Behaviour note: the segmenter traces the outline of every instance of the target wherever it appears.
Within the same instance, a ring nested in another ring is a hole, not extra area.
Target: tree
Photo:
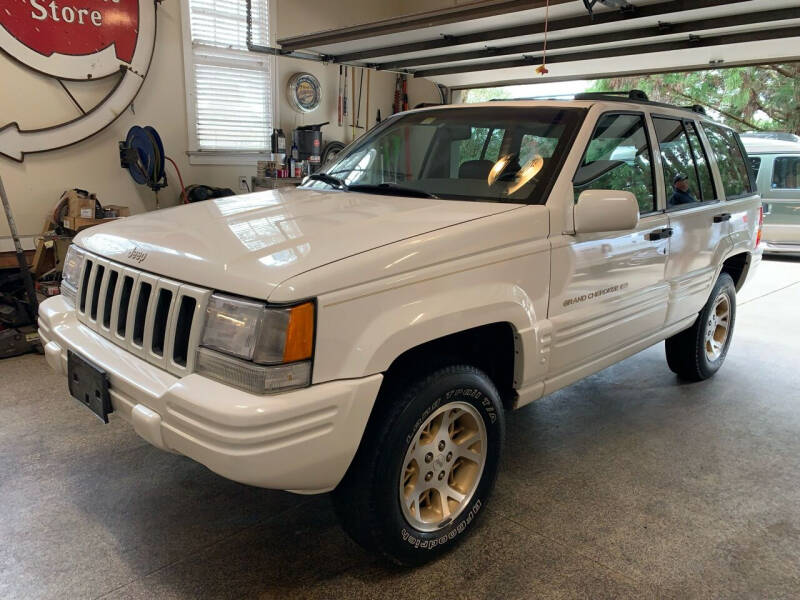
[[[467,90],[462,100],[465,103],[472,103],[487,102],[496,99],[510,99],[510,94],[507,87],[493,87],[491,88],[475,88]]]
[[[698,104],[708,109],[724,123],[740,131],[751,130],[763,131],[778,130],[800,134],[800,63],[765,64],[765,65],[639,76],[624,77],[596,80],[590,91],[614,91],[632,89],[640,89],[646,92],[651,100],[676,104]]]

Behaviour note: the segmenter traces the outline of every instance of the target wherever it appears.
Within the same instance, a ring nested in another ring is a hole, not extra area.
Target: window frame
[[[659,167],[665,188],[659,192],[664,194],[663,203],[665,214],[714,204],[722,201],[720,190],[715,173],[718,169],[715,156],[711,149],[698,120],[683,116],[656,112],[650,112],[650,119],[652,124],[654,137],[659,150]],[[669,205],[668,185],[672,188],[665,178],[655,121],[656,117],[674,121],[680,121],[692,157],[693,167],[697,181],[700,186],[700,176],[696,159],[686,127],[687,121],[695,125],[698,138],[705,153],[712,185],[714,190],[715,198],[710,200],[699,200],[690,204],[681,204],[671,207]]]
[[[722,174],[712,145],[707,137],[706,128],[717,128],[733,135],[736,147],[744,161],[750,189],[750,191],[732,196],[728,196],[723,186],[721,190],[724,196],[725,201],[741,199],[751,197],[758,194],[758,187],[748,160],[748,154],[742,143],[741,138],[736,131],[731,128],[716,122],[701,121],[699,124],[706,142],[708,150],[713,157],[716,170],[722,184]]]
[[[200,150],[197,132],[197,106],[194,85],[195,52],[192,42],[190,0],[180,0],[183,47],[183,53],[187,138],[187,156],[191,165],[229,165],[254,166],[261,160],[268,160],[272,158],[271,148],[267,147],[264,151],[218,150]],[[269,73],[272,123],[274,128],[279,126],[279,103],[277,99],[278,85],[278,73],[276,56],[233,49],[219,48],[220,57],[213,59],[217,62],[224,62],[235,56],[246,57],[264,62]],[[270,43],[275,39],[277,18],[277,0],[264,0],[267,2],[269,35]]]
[[[786,193],[787,192],[795,192],[800,190],[800,181],[796,187],[771,187],[775,181],[775,172],[778,161],[782,159],[788,159],[796,161],[800,161],[800,154],[775,154],[772,163],[772,167],[770,175],[769,186],[770,191]]]
[[[538,108],[555,112],[562,112],[566,114],[564,134],[557,146],[558,151],[552,155],[558,160],[545,166],[540,175],[542,179],[541,190],[536,186],[528,197],[510,200],[488,199],[481,200],[471,195],[458,198],[452,198],[440,193],[440,199],[532,205],[546,205],[552,190],[563,171],[565,163],[574,151],[575,142],[585,123],[588,109],[580,106],[546,106]],[[355,139],[338,154],[336,161],[328,165],[322,172],[338,176],[338,171],[330,171],[334,166],[347,155],[359,151],[381,134],[390,126],[412,115],[421,116],[436,114],[440,111],[500,111],[504,116],[518,112],[523,118],[526,113],[524,107],[504,106],[478,106],[459,108],[449,106],[395,114],[388,117],[360,137]],[[427,149],[421,165],[421,172],[425,172],[435,144],[431,144]],[[503,144],[507,138],[508,132],[507,128],[504,133]],[[310,182],[304,185],[314,186],[316,182]]]
[[[654,145],[653,131],[651,131],[651,124],[648,119],[648,113],[643,111],[627,110],[610,110],[600,113],[596,119],[588,140],[581,154],[575,171],[570,179],[570,184],[574,183],[575,178],[582,167],[592,141],[594,140],[599,124],[604,117],[608,115],[631,115],[641,117],[650,152],[652,185],[654,210],[644,213],[640,213],[640,218],[650,216],[664,212],[664,209],[660,207],[657,185],[656,167],[653,153]],[[577,203],[577,200],[573,200],[573,204]]]

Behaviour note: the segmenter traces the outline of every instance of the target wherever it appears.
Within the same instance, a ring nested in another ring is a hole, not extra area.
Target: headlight
[[[65,299],[74,306],[76,301],[77,291],[84,262],[85,257],[85,253],[79,249],[76,245],[72,244],[68,250],[62,268],[62,273],[61,292]]]
[[[314,305],[311,301],[292,307],[281,308],[269,307],[261,302],[214,293],[210,298],[206,311],[206,320],[200,349],[197,356],[196,369],[202,373],[252,392],[261,393],[309,385],[314,337]]]

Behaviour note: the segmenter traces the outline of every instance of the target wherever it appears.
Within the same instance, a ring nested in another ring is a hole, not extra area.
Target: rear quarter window
[[[771,186],[772,189],[800,189],[800,156],[782,156],[775,158]]]
[[[749,174],[749,167],[743,153],[736,133],[723,127],[704,123],[703,127],[708,139],[719,169],[726,197],[729,199],[753,193],[753,190]]]

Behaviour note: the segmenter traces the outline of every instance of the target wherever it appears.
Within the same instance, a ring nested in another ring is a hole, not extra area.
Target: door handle
[[[647,240],[652,241],[656,241],[668,238],[673,235],[673,229],[668,227],[652,231],[645,236]]]
[[[732,215],[729,213],[720,213],[722,214],[718,214],[713,217],[713,222],[715,223],[719,223],[730,220]]]

